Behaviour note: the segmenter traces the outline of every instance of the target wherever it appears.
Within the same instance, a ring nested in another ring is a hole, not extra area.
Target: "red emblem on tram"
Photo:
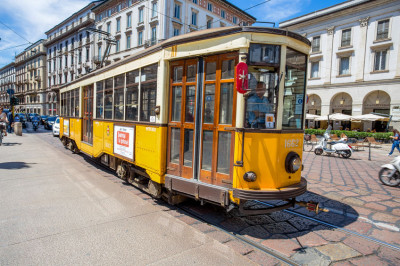
[[[242,62],[240,62],[236,67],[236,89],[239,93],[244,94],[248,89],[248,67],[246,63]]]
[[[108,125],[106,131],[108,137],[110,134],[110,129]]]

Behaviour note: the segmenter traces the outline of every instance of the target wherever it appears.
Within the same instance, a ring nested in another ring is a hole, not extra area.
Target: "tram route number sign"
[[[246,93],[248,90],[248,67],[246,63],[242,62],[240,62],[236,67],[236,91],[242,94]]]
[[[129,159],[134,160],[134,128],[132,127],[126,127],[114,125],[114,153],[120,155]]]

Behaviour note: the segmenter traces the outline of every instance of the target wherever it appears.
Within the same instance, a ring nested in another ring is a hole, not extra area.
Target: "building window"
[[[174,28],[174,31],[173,36],[177,36],[180,35],[180,29],[176,28]]]
[[[142,23],[143,23],[144,19],[143,15],[144,17],[144,8],[140,8],[142,9],[139,9],[139,21],[137,22]]]
[[[116,52],[119,52],[120,50],[120,39],[117,39],[116,42]]]
[[[138,46],[144,45],[143,44],[143,32],[141,31],[139,32],[138,33]]]
[[[319,62],[312,62],[311,65],[311,78],[315,78],[319,77]]]
[[[192,12],[192,15],[191,24],[195,26],[197,25],[197,13],[196,12]]]
[[[313,37],[312,42],[312,52],[319,52],[320,50],[320,36],[315,36],[317,37]]]
[[[110,35],[111,31],[111,22],[110,22],[108,23],[107,24],[107,33],[109,33]]]
[[[157,15],[157,2],[153,2],[152,5],[152,17],[156,17]]]
[[[198,1],[197,0],[193,0],[194,5],[195,4],[198,4]]]
[[[212,25],[213,21],[214,20],[211,19],[207,20],[207,29],[213,28],[212,27]]]
[[[389,35],[389,19],[387,19],[378,22],[377,31],[377,35],[376,39],[378,40],[383,39],[387,39]]]
[[[181,6],[179,4],[175,3],[174,12],[174,17],[178,19],[180,19],[180,10]]]
[[[82,50],[79,50],[78,57],[78,63],[81,64],[82,62]]]
[[[98,61],[101,61],[102,53],[102,49],[100,45],[98,47],[98,59],[97,57]]]
[[[221,10],[221,17],[224,18],[225,18],[225,11],[223,10]]]
[[[117,22],[116,28],[116,32],[120,32],[121,28],[120,30],[120,18],[118,18],[116,22]]]
[[[237,17],[234,16],[233,19],[233,23],[236,24],[237,24]]]
[[[131,27],[131,23],[132,19],[131,13],[127,14],[127,28],[130,28]]]
[[[65,67],[69,66],[68,65],[68,57],[69,56],[65,55]]]
[[[208,3],[207,7],[208,11],[212,11],[211,12],[213,11],[213,7],[212,3]]]
[[[151,32],[151,43],[152,45],[156,44],[157,40],[157,29],[156,27],[152,27]]]
[[[386,70],[387,49],[382,51],[377,51],[375,52],[375,56],[374,71],[379,71]]]
[[[131,48],[131,35],[127,35],[126,40],[126,48],[129,49]]]
[[[87,48],[86,51],[86,62],[90,61],[89,60],[89,54],[90,56],[89,52],[89,48]]]
[[[345,29],[347,30],[342,30],[341,45],[341,47],[350,46],[351,44],[351,29]]]
[[[339,75],[349,75],[350,73],[350,57],[344,57],[340,58]]]

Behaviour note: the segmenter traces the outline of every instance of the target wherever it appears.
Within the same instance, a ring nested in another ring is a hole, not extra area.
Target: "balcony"
[[[64,73],[67,73],[68,71],[68,67],[65,67],[63,70]]]
[[[35,76],[35,80],[37,81],[41,81],[41,76]]]

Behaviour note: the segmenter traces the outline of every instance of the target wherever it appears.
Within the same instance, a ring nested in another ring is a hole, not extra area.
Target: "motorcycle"
[[[38,129],[39,123],[38,121],[33,121],[32,123],[34,131],[36,131]]]
[[[396,156],[389,164],[386,164],[381,166],[381,170],[379,172],[379,178],[382,183],[388,186],[395,187],[399,185],[400,183],[400,156]]]
[[[333,127],[329,126],[318,144],[315,148],[314,153],[317,155],[322,155],[325,151],[325,153],[330,155],[335,153],[344,158],[350,158],[353,152],[353,150],[351,146],[347,144],[345,140],[343,139],[340,140],[335,142],[330,142],[330,148],[327,147],[330,132],[332,128]]]

